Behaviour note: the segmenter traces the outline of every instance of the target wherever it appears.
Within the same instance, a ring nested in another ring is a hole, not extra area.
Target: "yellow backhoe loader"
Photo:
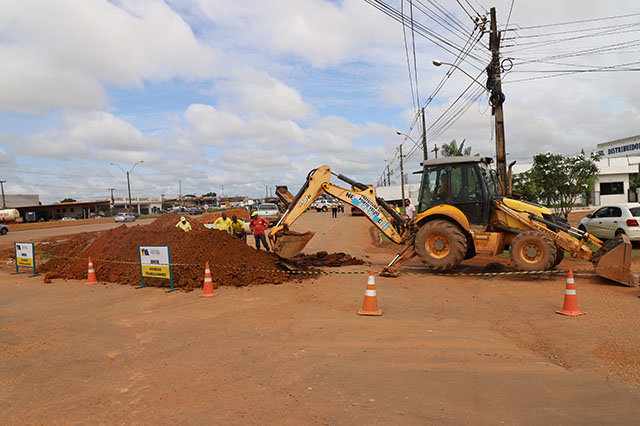
[[[381,198],[376,196],[374,187],[359,183],[343,175],[333,173],[327,165],[310,171],[305,183],[295,197],[283,186],[275,191],[288,208],[276,226],[271,229],[269,235],[274,251],[284,258],[290,258],[300,253],[313,235],[313,231],[302,234],[290,231],[289,227],[324,192],[357,208],[390,240],[404,246],[382,272],[388,276],[397,276],[401,265],[417,256],[430,268],[437,271],[448,271],[478,254],[498,255],[509,245],[512,262],[520,270],[531,271],[552,269],[563,259],[565,249],[573,257],[591,261],[598,275],[625,284],[630,284],[631,243],[624,233],[605,243],[587,233],[572,227],[549,209],[535,204],[499,196],[495,171],[490,166],[492,158],[465,156],[423,161],[422,177],[416,217],[409,222],[399,215]],[[352,190],[339,187],[330,182],[332,175],[349,184]],[[398,230],[391,225],[391,217],[400,225]]]

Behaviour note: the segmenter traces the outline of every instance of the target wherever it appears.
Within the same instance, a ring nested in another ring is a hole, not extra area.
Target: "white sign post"
[[[140,258],[141,286],[135,287],[137,289],[146,287],[144,280],[146,278],[152,278],[165,279],[170,281],[170,289],[164,292],[171,292],[177,290],[177,289],[173,287],[173,281],[171,259],[171,250],[169,246],[139,246],[138,252]]]
[[[11,274],[16,274],[25,273],[18,270],[20,266],[24,267],[28,267],[33,269],[33,274],[28,277],[32,277],[40,275],[36,273],[36,264],[34,252],[34,243],[28,243],[16,242],[14,244],[16,264],[16,272]]]

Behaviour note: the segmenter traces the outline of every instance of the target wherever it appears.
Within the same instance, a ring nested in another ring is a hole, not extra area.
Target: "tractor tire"
[[[552,268],[556,260],[557,252],[556,246],[550,238],[534,231],[529,231],[518,235],[514,238],[511,244],[511,258],[516,267],[520,270],[529,271],[547,270]]]
[[[454,268],[462,262],[467,251],[467,240],[461,229],[457,226],[449,221],[436,219],[428,222],[421,227],[418,231],[415,240],[415,248],[417,253],[423,262],[430,268],[437,271],[446,271]]]
[[[561,263],[561,262],[564,258],[565,250],[561,247],[556,245],[556,258],[554,262],[553,263],[552,268],[556,267],[557,265]]]

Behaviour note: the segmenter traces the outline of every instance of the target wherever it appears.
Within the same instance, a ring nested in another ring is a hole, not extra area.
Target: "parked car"
[[[311,207],[316,209],[317,212],[323,211],[325,212],[332,208],[334,202],[326,199],[319,199],[314,202],[313,202]]]
[[[624,233],[633,241],[640,241],[640,203],[628,203],[605,206],[600,208],[593,213],[580,220],[578,228],[591,234],[598,238],[603,239],[613,238],[618,235]]]
[[[264,203],[259,205],[257,211],[260,216],[273,223],[280,221],[281,213],[278,207],[275,203]]]
[[[6,225],[2,224],[0,224],[0,235],[6,235],[8,232],[8,227]]]
[[[117,222],[133,222],[137,219],[136,218],[133,214],[127,213],[120,213],[115,216],[114,221]]]
[[[65,221],[73,221],[77,219],[73,217],[72,217],[64,217],[60,220]]]

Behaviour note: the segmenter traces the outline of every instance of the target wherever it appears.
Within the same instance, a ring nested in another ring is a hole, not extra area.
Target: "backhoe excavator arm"
[[[304,213],[319,196],[325,192],[342,201],[361,210],[368,219],[387,237],[395,243],[401,244],[409,238],[410,230],[404,229],[402,235],[398,233],[389,221],[388,216],[392,217],[401,224],[405,224],[405,220],[392,209],[383,199],[375,197],[375,191],[373,187],[356,182],[340,174],[332,173],[329,166],[322,166],[310,172],[304,185],[289,204],[287,209],[276,226],[270,230],[269,235],[274,251],[284,257],[291,257],[300,253],[313,234],[299,234],[289,231],[289,227]],[[359,190],[355,191],[345,189],[330,183],[332,174]],[[290,198],[284,194],[279,198],[286,199]]]

